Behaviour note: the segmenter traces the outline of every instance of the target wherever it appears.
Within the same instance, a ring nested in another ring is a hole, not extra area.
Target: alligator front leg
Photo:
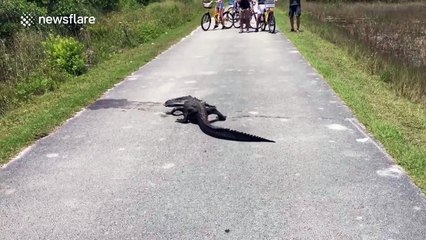
[[[177,107],[173,108],[170,112],[166,113],[174,116],[179,116],[183,115],[184,109],[184,107]],[[181,112],[181,114],[175,114],[175,112]]]
[[[187,124],[185,123],[189,123],[188,115],[188,111],[186,110],[181,111],[183,112],[183,118],[181,119],[177,119],[176,122],[182,123]]]
[[[207,107],[207,111],[209,115],[212,114],[216,114],[217,116],[217,120],[221,121],[225,121],[226,120],[226,116],[222,114],[222,113],[217,110],[215,106],[210,105]]]

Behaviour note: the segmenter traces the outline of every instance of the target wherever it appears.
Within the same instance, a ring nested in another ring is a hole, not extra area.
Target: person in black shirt
[[[289,14],[291,27],[291,31],[293,32],[295,31],[294,27],[294,16],[296,16],[297,25],[297,29],[296,31],[299,32],[300,30],[300,25],[301,7],[301,1],[299,0],[289,0],[290,5],[289,8]]]
[[[240,8],[240,33],[244,32],[243,31],[243,25],[245,22],[246,26],[247,32],[249,32],[249,23],[251,15],[251,8],[250,1],[248,0],[238,0],[238,1]]]

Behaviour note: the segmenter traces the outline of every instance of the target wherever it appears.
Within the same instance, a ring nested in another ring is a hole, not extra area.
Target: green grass
[[[15,155],[27,146],[39,138],[47,135],[71,116],[82,108],[92,103],[104,93],[108,89],[134,71],[149,61],[188,34],[199,24],[199,19],[197,18],[192,21],[185,24],[178,28],[171,30],[154,40],[154,45],[150,44],[142,45],[132,49],[123,50],[123,52],[115,55],[106,61],[91,70],[86,74],[72,79],[62,84],[57,90],[50,92],[38,97],[16,109],[5,114],[0,120],[0,164],[5,164]]]
[[[414,103],[398,95],[384,82],[380,80],[380,76],[371,74],[370,66],[353,57],[354,47],[338,46],[321,38],[317,28],[311,27],[309,20],[306,16],[302,16],[301,27],[302,33],[290,33],[289,20],[287,14],[282,11],[277,11],[277,19],[279,27],[304,56],[321,74],[335,91],[353,111],[356,116],[366,127],[384,146],[388,152],[408,173],[414,181],[422,190],[426,192],[426,109],[424,105]]]

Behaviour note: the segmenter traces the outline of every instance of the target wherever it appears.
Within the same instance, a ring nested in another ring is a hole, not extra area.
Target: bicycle
[[[260,29],[263,31],[267,30],[266,29],[266,25],[268,25],[268,30],[270,33],[274,33],[275,32],[276,22],[274,14],[273,8],[275,5],[275,0],[265,1],[266,9],[266,11],[260,15],[260,19],[257,30]]]
[[[218,8],[215,7],[215,9],[213,15],[215,21],[215,25],[218,25],[219,22],[222,22],[223,26],[224,29],[228,29],[232,27],[233,25],[232,19],[232,15],[230,15],[229,11],[224,12],[223,15],[223,22],[219,20],[221,20],[219,14]],[[201,28],[205,31],[209,30],[211,25],[211,21],[212,15],[209,10],[202,16],[201,21]],[[203,2],[203,7],[207,9],[211,9],[213,6],[213,1],[209,1],[211,2]]]

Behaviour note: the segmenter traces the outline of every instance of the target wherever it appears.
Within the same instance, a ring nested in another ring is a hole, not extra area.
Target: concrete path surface
[[[42,139],[0,170],[0,239],[278,239],[426,239],[426,202],[424,197],[407,176],[369,136],[358,123],[351,112],[287,39],[281,33],[271,34],[265,32],[239,34],[237,29],[202,32],[199,28],[184,40],[127,78],[97,102],[80,113],[50,135]],[[197,125],[175,123],[176,117],[163,114],[167,109],[161,105],[165,100],[189,94],[205,100],[216,107],[228,117],[226,121],[213,124],[272,139],[277,143],[250,143],[219,140],[203,134]]]

